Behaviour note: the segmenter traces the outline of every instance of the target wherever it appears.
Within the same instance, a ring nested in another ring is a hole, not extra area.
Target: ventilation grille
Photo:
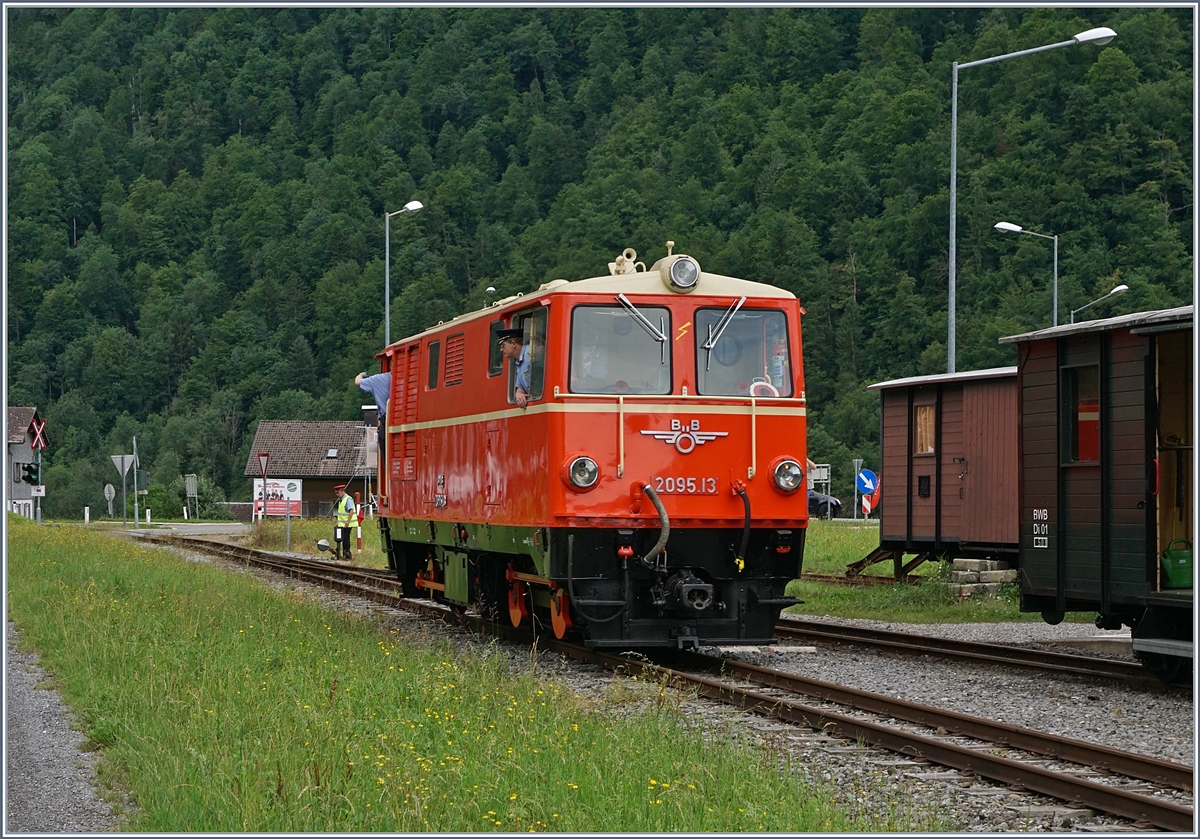
[[[448,386],[461,384],[463,377],[465,350],[465,338],[463,332],[447,337],[445,364],[445,375],[444,384]]]

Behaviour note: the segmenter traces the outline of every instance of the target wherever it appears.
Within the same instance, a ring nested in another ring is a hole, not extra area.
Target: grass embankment
[[[795,581],[788,585],[787,594],[803,599],[804,603],[786,610],[792,614],[872,619],[910,623],[954,623],[1020,621],[1041,621],[1040,614],[1019,612],[1019,588],[1015,583],[1003,585],[998,592],[960,599],[950,584],[951,563],[925,562],[913,572],[924,579],[917,585],[871,586],[861,588]],[[848,565],[863,558],[879,545],[879,523],[814,520],[809,523],[803,571],[821,574],[844,574]],[[891,577],[894,572],[891,560],[866,568],[863,574]],[[1092,613],[1067,613],[1066,621],[1091,622],[1096,616]]]
[[[690,729],[660,686],[632,680],[617,682],[607,695],[579,697],[560,683],[509,673],[500,655],[460,655],[427,640],[385,632],[372,621],[324,609],[296,594],[278,593],[254,579],[78,527],[41,527],[9,517],[9,611],[26,645],[38,651],[95,747],[103,750],[102,781],[129,791],[140,808],[128,829],[147,832],[568,831],[841,831],[938,829],[929,815],[912,816],[913,802],[898,801],[890,818],[855,818],[838,812],[829,795],[797,782],[786,751],[729,740],[714,742]]]

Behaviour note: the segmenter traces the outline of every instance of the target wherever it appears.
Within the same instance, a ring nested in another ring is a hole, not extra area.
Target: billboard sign
[[[301,515],[302,481],[298,479],[269,478],[265,482],[265,515],[270,516]],[[254,511],[256,515],[263,513],[264,493],[264,479],[255,478],[254,483]]]

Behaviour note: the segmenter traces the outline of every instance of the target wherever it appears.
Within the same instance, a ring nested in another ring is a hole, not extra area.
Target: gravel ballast
[[[37,664],[37,656],[16,649],[17,633],[12,623],[7,621],[6,698],[6,790],[5,833],[101,833],[115,830],[119,821],[112,807],[101,799],[95,788],[95,754],[83,750],[84,736],[72,728],[73,716],[56,691],[44,687],[50,675]]]
[[[755,663],[819,679],[1192,765],[1195,761],[1193,696],[1186,688],[1159,689],[1128,687],[1098,679],[1050,675],[922,657],[890,655],[853,647],[777,645],[725,652]],[[703,736],[746,737],[787,753],[792,769],[809,782],[826,785],[846,811],[882,820],[904,810],[921,818],[932,814],[955,829],[974,832],[1135,830],[1137,826],[1035,795],[992,785],[972,777],[680,695],[679,708]],[[8,672],[8,773],[7,832],[86,833],[114,830],[118,820],[89,784],[94,775],[92,756],[80,751],[81,735],[70,729],[70,717],[53,691],[36,689],[43,677],[31,657],[14,651],[10,624]],[[899,631],[1005,644],[1040,645],[1121,633],[1103,633],[1086,624],[966,624],[921,626],[875,621],[839,621]],[[420,618],[342,595],[313,590],[311,595],[336,608],[376,615],[388,629],[413,629],[414,636],[444,637],[470,650],[505,647],[451,627],[435,627]],[[544,653],[533,661],[527,648],[513,649],[509,656],[514,669],[536,665],[542,678],[569,683],[576,694],[587,697],[605,696],[615,678],[610,673]],[[274,578],[278,587],[303,588]]]

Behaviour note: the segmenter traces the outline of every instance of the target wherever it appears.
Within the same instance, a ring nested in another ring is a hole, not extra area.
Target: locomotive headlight
[[[579,456],[571,460],[567,468],[567,475],[572,486],[581,490],[587,490],[592,488],[596,485],[599,475],[598,465],[592,458],[585,456]]]
[[[700,268],[696,260],[689,256],[682,255],[668,257],[657,265],[668,288],[676,292],[690,292],[695,289],[700,278]]]
[[[791,493],[798,489],[804,481],[804,473],[800,465],[795,460],[785,459],[776,465],[773,474],[775,485],[784,492]]]

